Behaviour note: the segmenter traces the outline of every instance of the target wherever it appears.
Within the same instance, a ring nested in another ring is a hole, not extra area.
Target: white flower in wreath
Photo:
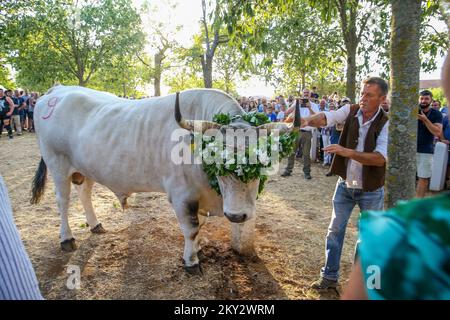
[[[280,146],[279,145],[278,143],[272,143],[271,146],[271,151],[278,151]]]
[[[235,164],[235,159],[234,158],[230,158],[232,159],[228,159],[226,162],[226,165],[230,165]]]
[[[266,155],[268,154],[264,153],[261,152],[260,156],[259,154],[259,160],[262,165],[267,166],[270,162],[270,158]]]
[[[271,138],[273,142],[279,142],[280,140],[280,136],[279,135],[277,136],[273,136],[272,134]]]
[[[202,156],[204,159],[208,159],[211,158],[211,154],[210,150],[208,150],[207,148],[202,151]]]
[[[239,157],[238,162],[241,164],[247,164],[247,160],[248,160],[245,156],[240,158]]]

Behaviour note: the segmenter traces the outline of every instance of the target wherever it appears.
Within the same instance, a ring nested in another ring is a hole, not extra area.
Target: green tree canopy
[[[24,1],[9,4],[8,8],[12,13],[5,24],[6,48],[9,60],[17,71],[19,81],[25,85],[47,87],[51,85],[56,81],[74,82],[85,87],[97,71],[111,66],[110,61],[119,56],[130,56],[135,52],[142,50],[144,41],[144,36],[140,29],[140,17],[138,12],[133,8],[131,0],[107,0],[103,1],[85,0],[81,1],[69,0],[47,0],[30,2]]]

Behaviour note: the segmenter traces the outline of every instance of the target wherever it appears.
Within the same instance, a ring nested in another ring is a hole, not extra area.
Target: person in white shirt
[[[331,144],[331,133],[333,126],[326,126],[321,129],[321,133],[323,146],[325,148]],[[324,151],[324,153],[323,162],[324,166],[330,166],[332,161],[332,154]],[[335,104],[332,100],[328,105],[328,110],[325,111],[331,111],[335,110]]]
[[[305,179],[311,179],[311,163],[310,154],[311,148],[312,130],[315,128],[308,126],[304,126],[301,130],[294,149],[296,151],[301,144],[302,149],[303,165],[303,170]],[[300,114],[301,118],[305,118],[320,112],[319,106],[311,101],[311,93],[309,89],[305,88],[303,91],[303,95],[301,99],[297,99],[300,106]],[[295,151],[288,159],[288,164],[285,170],[281,176],[285,177],[291,175],[294,167],[295,161]],[[296,100],[285,113],[285,117],[290,116],[290,119],[293,119],[293,112],[295,109]]]
[[[277,115],[277,122],[283,122],[285,118],[285,114],[286,108],[284,105],[281,105],[280,108],[280,110]]]
[[[0,300],[43,300],[40,290],[37,278],[31,262],[20,237],[20,234],[14,222],[14,218],[10,200],[6,186],[2,177],[0,175]]]
[[[326,250],[325,265],[321,270],[321,278],[312,284],[312,288],[319,289],[336,288],[338,283],[340,261],[346,227],[353,209],[357,204],[361,210],[382,210],[384,203],[384,189],[385,169],[387,157],[388,125],[388,119],[387,115],[380,106],[386,99],[388,92],[388,85],[385,80],[377,77],[373,77],[363,81],[359,105],[346,105],[335,111],[323,112],[308,118],[301,118],[302,127],[323,127],[346,121],[338,144],[332,144],[325,148],[324,151],[333,153],[335,158],[329,171],[340,176],[338,180],[333,198],[333,210],[331,220],[326,238]]]

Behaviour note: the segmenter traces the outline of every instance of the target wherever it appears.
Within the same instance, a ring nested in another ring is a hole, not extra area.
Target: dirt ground
[[[309,284],[316,280],[324,260],[324,240],[331,215],[331,199],[337,178],[324,176],[328,170],[317,163],[312,166],[312,180],[304,180],[302,172],[301,161],[297,161],[294,173],[291,177],[283,178],[278,175],[270,178],[263,193],[257,202],[257,236],[255,241],[257,258],[249,259],[238,256],[230,247],[230,224],[226,218],[213,217],[209,219],[200,232],[204,256],[202,260],[203,276],[191,276],[185,273],[182,267],[183,239],[177,220],[165,195],[157,193],[142,193],[130,197],[131,208],[123,212],[112,192],[97,183],[94,187],[93,202],[98,217],[108,233],[100,235],[90,233],[86,225],[83,210],[74,187],[69,213],[71,226],[79,248],[74,253],[62,253],[59,243],[59,217],[57,213],[52,178],[48,179],[47,189],[41,204],[29,205],[31,182],[40,157],[35,135],[27,133],[8,142],[4,134],[0,141],[0,173],[6,182],[10,195],[16,223],[37,275],[43,295],[48,299],[338,299],[337,291],[319,292],[309,288]],[[350,272],[357,232],[358,209],[355,209],[347,230],[341,265],[341,286],[344,287]],[[67,272],[69,264],[79,266],[81,271],[81,289],[69,290],[66,285],[69,276]]]

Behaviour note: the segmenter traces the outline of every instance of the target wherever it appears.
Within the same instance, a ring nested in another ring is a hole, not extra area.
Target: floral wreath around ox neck
[[[191,147],[194,154],[201,155],[203,170],[207,175],[210,186],[221,196],[221,193],[217,177],[233,175],[245,184],[256,179],[260,179],[258,194],[262,192],[268,177],[267,172],[282,159],[287,157],[293,153],[300,126],[300,114],[298,100],[295,109],[294,125],[289,125],[285,123],[273,122],[263,113],[251,112],[240,115],[233,116],[223,113],[215,114],[212,121],[186,120],[181,117],[179,102],[179,94],[177,92],[175,106],[175,119],[181,127],[193,132]],[[206,130],[213,129],[221,135],[224,129],[232,129],[230,123],[244,121],[257,131],[258,137],[254,143],[245,142],[243,147],[232,147],[231,151],[222,139],[216,139],[217,135],[202,135]],[[193,131],[200,124],[203,132]],[[266,130],[267,135],[259,135],[262,130]],[[201,141],[201,147],[193,142]],[[242,152],[236,152],[238,148]],[[249,161],[254,158],[257,161]]]

